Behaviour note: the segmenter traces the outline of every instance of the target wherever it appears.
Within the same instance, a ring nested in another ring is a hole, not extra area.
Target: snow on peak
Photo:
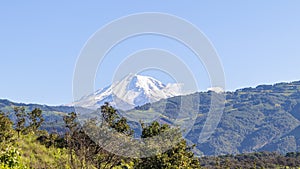
[[[120,81],[118,81],[109,86],[102,89],[98,90],[94,93],[81,99],[81,100],[74,102],[73,105],[93,109],[97,109],[106,102],[110,102],[110,104],[120,109],[126,110],[149,103],[154,102],[158,100],[180,95],[182,94],[182,84],[174,83],[170,83],[166,85],[150,76],[146,76],[130,74],[124,78]]]

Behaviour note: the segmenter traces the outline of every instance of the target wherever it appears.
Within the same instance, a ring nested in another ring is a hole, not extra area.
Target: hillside
[[[12,120],[16,119],[15,118],[13,111],[14,107],[24,107],[26,111],[31,111],[36,108],[40,108],[43,112],[43,116],[46,122],[42,125],[42,129],[46,129],[46,130],[50,131],[54,130],[58,132],[62,132],[64,131],[63,122],[63,118],[66,114],[74,111],[74,107],[62,106],[51,106],[35,104],[28,104],[11,102],[11,101],[4,99],[0,99],[0,111],[4,112],[8,112],[11,114],[9,115]]]
[[[117,169],[126,168],[138,168],[142,169],[155,168],[205,168],[209,169],[218,168],[298,168],[300,164],[300,153],[295,152],[291,152],[284,155],[273,152],[268,152],[246,153],[236,155],[214,156],[207,156],[199,158],[195,157],[191,150],[192,147],[187,146],[186,141],[179,135],[180,142],[171,149],[164,153],[155,155],[151,157],[138,159],[119,156],[108,152],[100,147],[83,132],[81,127],[77,126],[76,118],[76,114],[70,113],[65,117],[65,124],[67,124],[69,131],[64,135],[51,134],[33,127],[37,124],[30,120],[29,125],[25,125],[19,134],[12,126],[18,123],[12,121],[4,114],[0,112],[0,127],[1,125],[0,135],[0,169],[6,169],[11,168],[15,169],[38,168],[111,168]],[[112,121],[111,126],[119,132],[132,136],[129,128],[127,122],[120,119],[113,108],[106,105],[101,108],[101,113],[105,113],[108,109],[112,114],[104,120],[106,121],[116,116],[116,119]],[[173,130],[167,125],[160,125],[157,121],[149,125],[143,125],[143,131],[142,138],[151,137],[156,135],[166,130]],[[122,128],[125,124],[126,131]],[[153,151],[158,147],[154,146]]]
[[[127,138],[133,138],[133,131],[128,124],[126,119],[120,117],[115,109],[107,103],[101,109],[100,113],[103,115],[103,125],[97,125],[94,120],[86,121],[82,128],[79,124],[76,113],[68,113],[63,119],[66,133],[62,135],[58,135],[55,133],[50,133],[44,130],[39,130],[41,125],[44,121],[40,109],[35,109],[30,112],[25,112],[23,108],[14,110],[17,112],[17,119],[12,122],[6,113],[0,112],[0,169],[21,169],[34,168],[38,169],[51,168],[62,168],[75,169],[79,168],[86,169],[93,168],[106,169],[110,168],[115,169],[125,168],[130,169],[137,168],[141,169],[156,168],[200,168],[199,159],[196,157],[179,132],[167,125],[164,125],[154,122],[150,125],[146,125],[142,124],[143,128],[143,135],[140,137],[147,138],[157,136],[165,132],[169,132],[176,136],[178,142],[164,152],[158,154],[159,148],[151,143],[144,141],[142,145],[146,145],[148,151],[143,158],[137,158],[140,151],[133,145],[129,142],[112,146],[102,147],[98,145],[100,140],[95,140],[86,133],[86,127],[95,131],[110,131],[113,129],[117,132],[115,137],[105,141],[113,142],[121,138],[123,143]],[[120,150],[126,150],[125,154],[116,154],[109,150],[116,146]],[[128,147],[135,150],[134,156],[128,155]],[[163,143],[167,146],[173,142],[167,141]]]
[[[193,110],[189,107],[196,103],[185,104],[180,107],[180,102],[184,99],[199,100],[199,113],[195,123],[191,130],[187,135],[186,139],[194,143],[199,150],[205,155],[211,155],[234,154],[261,151],[276,151],[281,153],[285,153],[293,151],[300,151],[300,91],[300,82],[293,82],[291,83],[280,83],[273,85],[261,85],[254,88],[246,88],[237,90],[234,92],[226,92],[226,102],[224,112],[220,122],[217,128],[211,137],[205,142],[201,144],[198,143],[199,135],[207,117],[207,113],[209,109],[211,92],[202,92],[193,94],[188,96],[174,97],[166,100],[162,100],[151,105],[147,105],[140,107],[136,110],[132,111],[131,113],[142,110],[151,110],[152,112],[161,113],[160,117],[160,121],[171,124],[179,114],[180,109],[185,110],[185,113]],[[164,112],[161,112],[161,106],[166,105]]]
[[[246,88],[237,90],[233,92],[226,92],[226,100],[224,112],[221,120],[211,138],[205,142],[200,144],[198,142],[200,132],[207,117],[207,113],[210,107],[210,97],[213,92],[201,92],[186,96],[178,96],[161,100],[152,104],[148,104],[138,107],[134,110],[124,113],[125,117],[129,119],[130,115],[134,115],[134,118],[146,119],[145,122],[152,120],[156,120],[163,123],[172,124],[182,109],[181,113],[190,113],[191,107],[197,105],[199,109],[197,118],[192,128],[186,136],[187,140],[195,144],[197,149],[205,155],[239,154],[242,153],[262,151],[275,151],[283,153],[300,151],[300,81],[288,83],[280,83],[272,85],[261,85],[254,88]],[[9,111],[12,112],[14,106],[23,106],[28,110],[35,108],[39,108],[43,110],[43,115],[45,119],[45,124],[41,127],[49,131],[54,130],[63,132],[63,122],[62,117],[67,113],[74,111],[74,107],[60,106],[55,107],[43,105],[14,103],[7,100],[0,100],[0,110],[5,112]],[[136,136],[140,135],[139,126],[134,122],[130,122],[136,132]],[[190,99],[191,101],[181,105],[182,99]],[[191,100],[200,100],[197,104]],[[15,117],[11,114],[12,119]]]

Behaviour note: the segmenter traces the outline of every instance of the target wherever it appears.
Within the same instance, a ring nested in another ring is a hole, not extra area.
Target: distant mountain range
[[[159,121],[172,124],[180,113],[185,113],[193,110],[194,102],[187,102],[187,104],[181,105],[181,99],[199,100],[198,107],[199,107],[198,116],[192,128],[186,136],[190,142],[196,144],[197,149],[206,155],[238,154],[240,153],[260,151],[275,151],[283,153],[300,151],[300,81],[288,83],[280,83],[272,85],[261,85],[254,88],[246,88],[237,90],[234,92],[226,92],[226,97],[225,108],[220,122],[217,128],[209,139],[203,143],[198,143],[199,136],[207,117],[210,106],[212,92],[204,92],[196,93],[186,96],[179,96],[156,102],[150,105],[146,105],[138,108],[140,110],[148,110],[161,115]],[[162,105],[166,105],[164,110],[160,113]]]
[[[209,139],[203,143],[199,144],[198,139],[208,114],[210,108],[211,94],[217,94],[212,91],[204,92],[199,92],[184,96],[176,96],[168,98],[163,98],[156,102],[146,104],[125,112],[125,114],[133,114],[146,112],[158,116],[154,119],[162,123],[167,123],[172,125],[180,113],[187,113],[195,106],[199,107],[197,118],[190,131],[187,133],[186,138],[190,143],[194,143],[200,154],[210,155],[231,154],[259,151],[277,151],[282,153],[300,151],[300,81],[288,83],[280,83],[272,85],[261,85],[254,88],[245,88],[237,90],[233,92],[225,92],[226,98],[224,113],[217,128]],[[46,118],[46,125],[42,126],[47,130],[62,129],[62,116],[69,112],[74,111],[74,107],[62,106],[55,107],[43,105],[14,103],[7,100],[0,100],[0,111],[12,111],[12,106],[24,106],[27,110],[31,110],[36,107],[42,109]],[[162,85],[153,81],[148,87],[153,85],[159,89],[166,88],[166,85]],[[180,104],[182,99],[199,100],[199,102],[187,102],[183,105]],[[141,83],[140,89],[146,89]],[[138,103],[133,99],[131,103]],[[139,76],[135,81],[140,81]],[[140,84],[134,82],[131,84]],[[102,91],[108,91],[106,88]],[[12,114],[10,118],[14,118]],[[132,122],[131,123],[136,125],[136,123]]]
[[[133,109],[134,107],[143,105],[147,103],[152,103],[160,100],[161,99],[165,99],[171,97],[177,96],[182,94],[181,88],[182,84],[174,83],[164,84],[156,79],[148,76],[144,76],[131,74],[125,77],[120,81],[115,82],[115,83],[102,89],[97,90],[96,92],[84,97],[81,99],[69,105],[87,108],[95,110],[106,102],[108,102],[115,107],[119,109],[126,110]]]
[[[45,130],[51,131],[64,132],[64,127],[63,116],[64,116],[68,113],[73,112],[75,111],[74,107],[64,106],[52,106],[36,104],[30,104],[18,103],[10,101],[6,99],[0,99],[0,111],[1,111],[5,113],[9,113],[10,118],[14,121],[15,117],[13,111],[14,107],[24,107],[27,112],[37,108],[41,109],[43,112],[43,116],[45,120],[45,122],[43,126],[42,125],[42,129],[47,129]]]

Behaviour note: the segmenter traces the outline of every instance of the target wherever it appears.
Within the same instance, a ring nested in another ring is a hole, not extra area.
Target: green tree
[[[69,131],[66,132],[65,137],[68,146],[69,152],[70,161],[70,165],[72,168],[76,168],[76,166],[74,158],[74,152],[75,146],[73,137],[72,137],[78,128],[78,123],[76,122],[77,114],[74,112],[72,112],[67,115],[63,117],[64,122],[66,127]]]
[[[8,117],[7,115],[2,112],[0,112],[0,144],[0,151],[3,150],[12,143],[13,143],[14,139],[14,131],[12,127],[13,123],[12,122]]]
[[[15,130],[16,130],[18,134],[18,137],[21,135],[19,134],[25,130],[25,121],[26,117],[25,108],[23,107],[14,107],[14,112],[16,117]]]
[[[2,112],[0,112],[0,168],[24,168],[24,166],[21,166],[20,161],[20,155],[19,151],[15,148],[15,132],[13,128],[13,124],[11,120],[8,117],[8,115]]]
[[[171,129],[169,125],[165,124],[160,125],[157,121],[153,121],[151,125],[147,126],[145,124],[141,122],[142,130],[143,128],[141,138],[146,138],[150,137],[157,136],[162,133],[170,130]]]
[[[89,168],[88,166],[93,165],[91,164],[95,163],[95,158],[100,151],[100,147],[92,140],[90,138],[85,132],[84,130],[79,124],[77,120],[77,113],[73,112],[63,118],[68,129],[68,131],[65,136],[69,151],[70,163],[72,168]],[[84,125],[82,126],[92,125],[90,121],[86,121]],[[74,160],[78,157],[79,161]]]
[[[29,129],[33,131],[35,133],[37,131],[44,121],[44,118],[42,116],[42,110],[37,108],[35,108],[35,109],[27,114],[28,115],[29,123]]]
[[[110,106],[108,102],[107,102],[102,106],[101,107],[101,113],[102,119],[102,123],[104,123],[104,122],[108,124],[108,126],[112,127],[113,126],[115,121],[118,117],[117,110],[115,109],[111,106]]]
[[[118,132],[122,133],[128,136],[132,136],[133,135],[133,131],[128,124],[127,119],[119,116],[117,110],[115,109],[106,102],[103,106],[101,106],[102,124],[106,123],[108,126],[114,129]]]
[[[191,151],[193,147],[194,146],[188,146],[186,141],[179,135],[178,134],[178,129],[174,129],[170,128],[170,126],[166,124],[162,124],[162,125],[155,121],[156,122],[153,122],[149,125],[148,126],[142,123],[141,124],[141,125],[143,129],[141,137],[143,138],[147,138],[157,136],[164,133],[165,132],[170,132],[170,136],[174,134],[176,138],[177,139],[176,144],[166,151],[162,153],[158,153],[154,156],[146,158],[142,158],[137,165],[136,168],[145,169],[155,168],[160,169],[190,168],[192,169],[196,168],[200,168],[200,164],[198,158],[194,157],[194,153]],[[169,144],[173,142],[170,142],[170,143],[166,142],[166,144]],[[165,146],[163,145],[157,145],[160,146]]]
[[[72,112],[67,115],[63,117],[64,123],[65,121],[65,126],[69,131],[70,132],[72,133],[77,130],[79,126],[77,122],[76,123],[77,114],[74,112]]]
[[[100,135],[108,131],[106,127],[110,128],[115,130],[115,132],[122,133],[122,135],[115,135],[115,137],[122,137],[122,139],[127,139],[132,137],[134,132],[130,127],[128,123],[126,118],[122,117],[119,116],[118,111],[106,102],[102,107],[101,105],[101,120],[102,122],[99,129],[100,132],[98,137],[102,137]],[[123,162],[132,164],[134,162],[130,159],[126,158],[111,153],[107,151],[102,149],[100,154],[99,154],[101,157],[98,161],[103,164],[104,164],[102,168],[109,168],[119,166],[119,168]],[[108,139],[103,142],[103,144],[110,144],[110,143],[115,141],[114,138],[107,138]],[[118,146],[127,148],[131,146],[125,145],[126,141],[125,140],[122,144],[118,144]],[[106,136],[105,135],[101,138],[106,138]],[[114,133],[114,131],[111,132]]]

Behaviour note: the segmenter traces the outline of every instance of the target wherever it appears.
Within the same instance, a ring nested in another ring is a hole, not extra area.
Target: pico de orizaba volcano
[[[114,82],[110,85],[104,88],[100,89],[93,93],[83,97],[77,101],[76,101],[69,105],[82,107],[95,110],[101,106],[106,102],[108,102],[115,107],[119,109],[126,110],[132,109],[137,106],[141,106],[147,103],[150,103],[158,101],[161,99],[164,99],[180,95],[182,94],[181,87],[182,84],[176,83],[172,83],[164,84],[158,80],[152,77],[139,75],[130,74],[119,81]]]

